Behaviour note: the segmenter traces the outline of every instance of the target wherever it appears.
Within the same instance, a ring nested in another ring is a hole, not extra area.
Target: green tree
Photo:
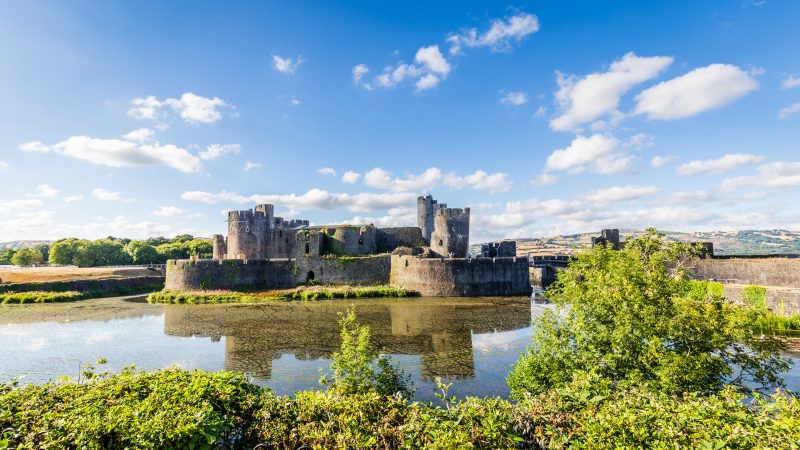
[[[211,241],[203,239],[194,239],[185,243],[188,247],[188,251],[190,255],[197,256],[201,258],[211,258],[213,251],[213,246]]]
[[[162,244],[157,246],[156,249],[162,260],[166,261],[170,259],[185,259],[189,258],[189,251],[188,246],[182,244],[177,242],[173,242]]]
[[[74,238],[69,238],[65,239],[62,239],[55,242],[50,246],[48,260],[49,264],[54,265],[70,265],[75,264],[74,261],[75,256],[78,252],[81,240]]]
[[[507,380],[513,396],[521,398],[527,393],[539,393],[564,386],[577,377],[596,377],[618,388],[641,386],[669,393],[695,392],[706,393],[717,391],[727,383],[743,386],[755,382],[765,387],[782,383],[778,374],[788,368],[788,362],[778,355],[783,343],[773,338],[756,336],[749,327],[748,318],[712,290],[702,295],[692,295],[697,290],[687,278],[686,263],[694,258],[701,249],[687,244],[667,242],[653,229],[648,229],[644,235],[630,240],[621,251],[598,247],[578,255],[546,293],[554,305],[535,322],[533,344],[515,365]]]
[[[8,248],[10,249],[5,249],[4,251],[0,252],[0,265],[8,265],[12,264],[12,259],[16,251],[13,249]]]
[[[42,256],[41,252],[35,249],[31,248],[25,248],[19,250],[15,253],[11,259],[11,263],[17,266],[25,267],[32,266],[38,264],[42,262]]]
[[[132,259],[135,264],[147,264],[158,263],[161,259],[155,247],[143,241],[130,241],[125,247],[125,251]]]

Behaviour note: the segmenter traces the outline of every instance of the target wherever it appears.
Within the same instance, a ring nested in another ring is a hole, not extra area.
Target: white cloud
[[[172,206],[163,206],[156,209],[152,214],[156,216],[167,217],[171,217],[178,216],[184,214],[184,210],[180,208]]]
[[[742,165],[759,163],[765,160],[764,156],[760,156],[749,154],[727,154],[720,158],[708,160],[696,160],[681,165],[677,168],[677,172],[682,175],[710,174],[723,172],[731,170]]]
[[[571,174],[582,173],[586,171],[603,174],[618,173],[629,170],[632,162],[632,157],[621,151],[619,140],[613,136],[601,134],[595,134],[588,137],[578,135],[567,148],[555,150],[548,158],[545,165],[545,172],[558,171],[566,171]]]
[[[659,192],[659,188],[652,186],[638,186],[627,185],[623,186],[614,186],[595,190],[590,192],[585,195],[585,199],[590,202],[600,204],[606,204],[621,201],[625,201],[636,200]]]
[[[281,73],[286,74],[294,74],[297,69],[303,61],[301,55],[295,59],[291,58],[284,58],[277,55],[273,55],[273,60],[274,68]]]
[[[416,197],[414,193],[404,192],[380,194],[372,193],[360,193],[356,194],[334,193],[314,188],[301,195],[292,194],[284,195],[255,195],[245,196],[224,191],[216,194],[200,191],[188,191],[181,195],[182,200],[198,201],[210,204],[214,204],[220,201],[243,204],[251,204],[270,203],[297,210],[320,209],[330,209],[343,208],[355,212],[381,210],[399,207],[406,207],[410,204],[415,204]]]
[[[210,160],[215,159],[226,154],[238,154],[240,151],[240,144],[213,144],[209,146],[208,145],[207,149],[199,153],[198,155],[201,159],[206,160]]]
[[[30,142],[20,146],[21,150],[42,153],[51,152],[90,162],[94,164],[112,167],[132,167],[165,166],[187,173],[198,172],[203,168],[200,159],[184,149],[171,144],[163,145],[157,143],[145,144],[117,139],[101,139],[84,136],[73,136],[64,141],[55,144],[51,146],[47,146],[38,141]]]
[[[539,118],[543,118],[547,113],[547,108],[543,106],[539,106],[534,114],[534,117]]]
[[[70,195],[72,196],[67,196],[63,197],[63,201],[67,203],[72,203],[77,202],[83,200],[84,197],[81,195]]]
[[[550,173],[544,172],[539,175],[535,178],[533,182],[538,185],[543,186],[550,185],[554,184],[559,181],[560,177],[556,175]]]
[[[668,120],[687,117],[724,106],[757,89],[759,84],[751,75],[735,66],[727,64],[713,64],[708,66],[695,69],[684,75],[658,84],[643,91],[636,96],[636,106],[633,114],[643,114],[652,119]]]
[[[668,156],[664,156],[656,155],[650,161],[650,165],[655,168],[660,168],[667,164],[671,159],[672,161],[672,157]]]
[[[535,15],[524,13],[503,19],[493,19],[490,29],[481,34],[474,28],[470,28],[458,33],[452,33],[447,37],[447,41],[451,46],[449,50],[451,54],[461,53],[462,47],[490,47],[493,52],[508,51],[514,41],[520,41],[529,35],[537,32],[540,28],[538,19]]]
[[[255,169],[259,169],[263,167],[261,163],[260,163],[248,161],[244,164],[243,169],[245,171],[247,171]]]
[[[415,62],[422,65],[432,73],[446,77],[450,70],[450,66],[440,51],[438,45],[433,45],[425,47],[421,47],[417,52],[415,56]]]
[[[32,196],[39,197],[50,198],[54,198],[58,195],[60,191],[46,184],[41,184],[36,187],[35,192]]]
[[[340,222],[343,224],[373,224],[378,227],[387,227],[410,226],[416,225],[417,216],[415,207],[397,207],[395,208],[390,208],[385,216],[364,216],[356,215],[351,219]]]
[[[37,209],[43,207],[43,202],[38,199],[18,199],[16,200],[0,201],[0,213],[7,213],[12,211],[30,209]]]
[[[371,85],[362,81],[363,77],[369,73],[369,68],[364,64],[358,64],[352,68],[352,75],[353,83],[364,88],[368,90],[372,90]]]
[[[800,111],[800,102],[798,102],[780,110],[778,115],[780,119],[784,119],[790,115]]]
[[[394,177],[391,172],[379,168],[375,168],[364,174],[364,184],[371,187],[390,190],[394,192],[421,192],[430,190],[440,181],[442,174],[438,168],[432,167],[419,174],[409,174],[404,178]]]
[[[781,89],[789,89],[794,88],[800,86],[800,76],[795,74],[791,74],[782,81],[781,85]]]
[[[122,136],[124,139],[135,142],[146,142],[153,141],[155,138],[153,130],[148,128],[143,128],[134,130]]]
[[[412,64],[407,64],[400,62],[394,67],[391,66],[385,67],[383,73],[375,77],[374,83],[380,87],[389,88],[393,88],[398,84],[408,79],[413,79],[421,76],[424,72],[424,70]]]
[[[506,192],[510,190],[512,185],[509,174],[505,173],[499,173],[489,174],[481,170],[479,170],[474,173],[463,177],[459,177],[454,173],[449,173],[443,178],[443,183],[452,189],[460,189],[463,187],[468,186],[476,190],[484,190],[493,193]]]
[[[549,123],[552,128],[560,131],[577,130],[582,125],[596,120],[606,115],[621,116],[618,107],[621,96],[636,86],[655,77],[673,62],[673,58],[661,56],[653,57],[640,57],[631,52],[611,64],[608,71],[593,73],[580,78],[573,75],[567,76],[561,73],[556,74],[559,88],[556,94],[556,100],[563,112]]]
[[[516,91],[514,92],[508,92],[503,95],[500,100],[500,103],[517,106],[525,105],[528,101],[528,95],[524,92]]]
[[[361,178],[361,174],[358,173],[353,171],[346,171],[343,175],[341,180],[345,183],[352,184],[357,183],[360,178]]]
[[[318,168],[317,172],[322,175],[327,176],[336,176],[336,170],[330,167],[323,167],[319,169]]]
[[[121,192],[117,191],[111,191],[101,188],[96,188],[92,190],[92,195],[96,198],[102,201],[107,201],[111,202],[122,201],[123,199],[121,195]]]
[[[627,138],[624,144],[627,147],[635,149],[641,149],[651,147],[655,145],[655,137],[651,135],[644,133],[638,133]]]
[[[418,80],[415,85],[417,91],[423,91],[437,86],[441,79],[435,75],[431,74],[427,74]]]
[[[293,97],[290,101],[290,104],[293,106],[298,106],[302,104],[302,102],[298,99]]]
[[[158,120],[167,116],[164,108],[168,106],[178,113],[185,122],[192,124],[208,124],[213,123],[221,119],[222,115],[218,108],[235,108],[218,97],[208,98],[188,92],[183,94],[178,98],[168,98],[162,101],[155,96],[141,97],[134,98],[131,102],[132,108],[126,113],[131,117],[138,119]]]
[[[743,187],[763,187],[782,188],[796,186],[800,186],[800,162],[774,162],[759,166],[758,170],[759,176],[746,176],[727,179],[723,181],[721,187],[725,190],[730,190]]]

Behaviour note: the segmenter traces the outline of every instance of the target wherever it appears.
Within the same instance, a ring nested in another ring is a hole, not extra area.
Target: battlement
[[[469,219],[470,211],[470,207],[464,208],[454,208],[440,207],[436,212],[436,216],[444,216],[450,219],[455,219],[464,218]]]

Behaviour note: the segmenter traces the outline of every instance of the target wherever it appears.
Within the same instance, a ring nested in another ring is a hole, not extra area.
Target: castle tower
[[[437,210],[448,207],[446,204],[440,204],[429,195],[425,196],[419,196],[417,199],[417,211],[418,225],[422,232],[423,237],[429,244],[434,228],[434,218]]]
[[[212,239],[213,253],[213,259],[225,259],[227,255],[226,242],[224,236],[219,234],[215,234]]]
[[[431,235],[430,247],[432,251],[444,257],[463,258],[467,256],[469,248],[469,231],[470,209],[466,208],[462,209],[458,208],[440,208],[435,212],[434,223],[434,229]]]
[[[257,205],[255,210],[233,211],[228,212],[228,226],[227,259],[264,259],[268,258],[267,249],[267,243],[273,212],[273,205]]]

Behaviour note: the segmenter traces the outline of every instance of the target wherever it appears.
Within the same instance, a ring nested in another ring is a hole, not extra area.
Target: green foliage
[[[340,316],[340,336],[341,340],[340,351],[333,354],[330,373],[322,375],[319,384],[328,385],[328,389],[346,395],[362,394],[372,392],[384,395],[398,395],[408,398],[413,394],[413,389],[402,370],[392,365],[388,357],[379,354],[370,341],[370,330],[368,326],[359,325],[356,321],[355,311],[351,307],[346,314]]]
[[[75,238],[69,238],[56,241],[51,245],[48,260],[49,264],[54,265],[72,265],[76,254],[77,254],[82,241]]]
[[[162,259],[155,247],[143,241],[132,241],[124,246],[125,252],[131,257],[134,264],[149,264],[160,263]]]
[[[761,286],[753,285],[747,285],[742,290],[742,300],[745,305],[757,309],[766,311],[767,307],[767,303],[766,288]]]
[[[215,439],[224,438],[240,444],[252,444],[252,440],[244,432],[249,417],[255,414],[263,391],[258,386],[248,383],[242,375],[226,372],[209,373],[200,371],[190,372],[178,369],[167,369],[151,373],[134,373],[127,371],[111,378],[93,377],[91,384],[81,384],[70,382],[37,386],[31,385],[19,388],[12,385],[0,385],[0,430],[10,426],[15,430],[11,442],[21,448],[149,449],[154,448],[189,449],[210,449]]]
[[[579,254],[548,291],[548,298],[556,305],[536,320],[532,345],[515,365],[507,380],[515,399],[565,386],[575,377],[590,373],[620,389],[636,386],[644,386],[655,391],[677,394],[685,392],[711,393],[720,390],[727,382],[742,386],[753,381],[765,386],[780,385],[778,374],[788,368],[788,361],[778,356],[783,342],[773,337],[762,337],[752,329],[749,316],[738,314],[726,304],[714,285],[706,285],[704,296],[700,285],[687,282],[685,266],[701,249],[685,244],[665,241],[654,229],[649,229],[643,236],[628,240],[624,249],[617,251],[601,247]]]
[[[41,251],[33,248],[24,248],[15,252],[11,258],[11,263],[17,266],[26,267],[36,265],[42,263],[43,260]]]
[[[16,252],[16,250],[12,249],[6,249],[0,252],[0,265],[11,265],[12,263],[11,261],[13,257]]]
[[[28,303],[37,303],[58,302],[71,301],[86,298],[86,294],[75,291],[53,292],[47,291],[30,291],[26,292],[0,292],[0,304],[19,303],[19,304]]]
[[[389,286],[333,286],[316,285],[312,286],[303,286],[293,289],[252,292],[244,292],[221,290],[187,291],[172,291],[166,290],[152,293],[148,297],[148,303],[177,304],[253,303],[275,301],[298,300],[350,299],[369,298],[396,298],[415,297],[420,294],[415,291],[400,289]]]

